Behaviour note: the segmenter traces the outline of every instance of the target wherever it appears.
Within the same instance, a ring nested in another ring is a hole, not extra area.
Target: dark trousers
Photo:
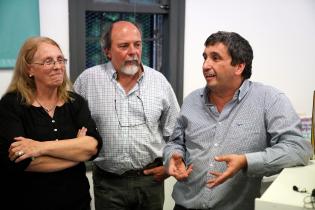
[[[153,176],[147,176],[142,173],[135,171],[128,172],[124,175],[118,175],[111,173],[105,171],[94,165],[93,168],[94,197],[95,201],[95,210],[100,210],[163,210],[164,198],[164,182],[158,182],[154,180]]]
[[[210,208],[208,209],[189,209],[182,206],[176,204],[173,209],[174,210],[212,210]]]

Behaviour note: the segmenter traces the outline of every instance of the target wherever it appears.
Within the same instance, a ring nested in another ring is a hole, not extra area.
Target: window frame
[[[70,64],[69,62],[70,70],[70,78],[72,82],[85,70],[86,57],[85,52],[85,45],[86,41],[85,36],[85,12],[90,11],[126,12],[130,12],[145,13],[165,14],[165,20],[164,31],[167,35],[164,39],[163,48],[162,69],[161,73],[164,74],[172,86],[179,102],[181,105],[183,98],[183,82],[184,60],[184,44],[185,22],[185,0],[165,0],[160,4],[151,4],[145,5],[141,4],[137,4],[135,9],[134,5],[127,2],[113,3],[109,3],[92,0],[68,0],[69,6],[69,22]]]

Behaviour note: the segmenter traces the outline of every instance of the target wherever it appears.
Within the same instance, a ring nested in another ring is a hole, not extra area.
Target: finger
[[[209,173],[217,177],[222,175],[222,173],[220,172],[210,171]]]
[[[209,179],[207,182],[208,187],[209,185],[214,183],[216,180],[216,178],[211,178],[213,179]]]
[[[14,137],[14,140],[19,141],[21,141],[25,139],[24,137],[20,136],[18,137]]]
[[[208,183],[211,185],[207,185],[211,188],[216,186],[222,183],[228,179],[231,175],[231,172],[228,170],[224,172],[210,171],[209,173],[215,176],[215,178],[209,180]]]
[[[219,185],[218,179],[216,178],[214,178],[207,181],[207,187],[209,188],[213,188]]]
[[[189,174],[189,172],[185,169],[187,168],[181,168],[183,169],[179,169],[177,174],[178,178],[182,180],[186,180],[188,178]]]
[[[181,173],[177,174],[176,176],[174,176],[178,181],[182,181],[187,180],[188,176],[188,174],[186,173]]]
[[[215,158],[214,159],[219,162],[226,161],[228,161],[229,158],[228,155],[222,155],[220,156],[215,156]]]
[[[229,178],[232,176],[229,172],[227,172],[227,171],[223,173],[214,179],[212,180],[214,180],[209,187],[211,188],[223,183],[224,182]]]
[[[83,136],[83,133],[82,135],[81,130],[78,130],[77,135],[77,137],[79,137]]]
[[[173,165],[169,165],[167,172],[170,176],[175,176],[178,172],[177,168]]]
[[[142,172],[146,175],[149,175],[154,174],[154,168],[152,169],[147,169]]]
[[[18,153],[19,151],[23,151],[24,150],[20,147],[22,146],[17,146],[19,147],[13,147],[9,149],[9,157],[11,160],[15,160],[18,156],[19,157]]]
[[[13,153],[12,151],[9,155],[9,157],[11,161],[15,161],[14,160],[16,161],[16,159],[24,155],[25,154],[24,151],[21,150]]]
[[[25,154],[24,154],[20,156],[16,159],[15,158],[15,163],[21,162],[22,161],[28,158],[29,156]]]
[[[18,149],[20,148],[21,144],[20,142],[15,142],[11,144],[9,148],[9,150]]]
[[[208,180],[207,185],[209,188],[213,188],[218,185],[219,185],[218,180],[217,182],[217,178],[213,178],[215,179]]]
[[[77,137],[81,137],[86,135],[87,129],[88,128],[83,127],[82,128],[78,130]]]
[[[8,153],[9,151],[9,155],[8,155],[11,161],[15,160],[18,156],[17,154],[18,150],[14,148],[10,148],[12,149],[9,149]]]
[[[191,172],[192,172],[193,166],[194,165],[190,164],[187,169],[187,171],[188,177]]]
[[[83,127],[79,130],[84,133],[87,131],[87,128]]]
[[[9,153],[9,158],[12,162],[13,161],[18,157],[13,153]]]
[[[219,178],[215,178],[208,181],[208,187],[211,188],[215,187],[224,182],[222,181],[224,180],[220,180]]]
[[[10,149],[12,147],[16,147],[20,145],[20,143],[16,141],[17,142],[13,142],[10,146]]]
[[[15,147],[11,144],[8,150],[8,152],[12,151]]]
[[[9,149],[12,149],[16,147],[20,146],[20,141],[25,140],[23,139],[27,139],[23,137],[14,137],[15,142],[14,142],[10,145]]]
[[[169,166],[168,170],[168,174],[171,176],[177,177],[178,175],[179,177],[179,170],[174,166]]]

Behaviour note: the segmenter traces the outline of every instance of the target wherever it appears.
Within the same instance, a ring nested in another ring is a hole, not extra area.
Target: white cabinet
[[[255,199],[255,210],[303,210],[308,209],[312,206],[309,203],[307,209],[303,202],[310,202],[310,194],[315,187],[315,162],[313,159],[307,166],[288,168],[284,169],[273,182],[260,198]],[[299,190],[306,190],[306,193],[297,192],[293,190],[293,186],[297,186]],[[315,201],[315,198],[312,199]]]

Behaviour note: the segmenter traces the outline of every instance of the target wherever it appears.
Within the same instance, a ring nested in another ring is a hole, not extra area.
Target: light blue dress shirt
[[[261,180],[263,176],[275,174],[285,167],[307,164],[312,155],[311,144],[302,137],[299,118],[286,95],[272,87],[246,80],[236,92],[232,100],[225,105],[221,113],[217,111],[216,107],[207,100],[207,88],[198,89],[185,98],[173,135],[164,150],[164,158],[166,165],[172,154],[177,153],[182,155],[187,165],[193,164],[193,170],[186,181],[176,182],[172,195],[176,204],[189,208],[224,210],[254,210],[254,199],[260,195]],[[216,171],[223,172],[226,168],[225,162],[216,162],[213,157],[226,154],[246,154],[248,166],[246,171],[242,170],[222,184],[211,189],[206,186],[207,180],[213,178],[209,171]]]

